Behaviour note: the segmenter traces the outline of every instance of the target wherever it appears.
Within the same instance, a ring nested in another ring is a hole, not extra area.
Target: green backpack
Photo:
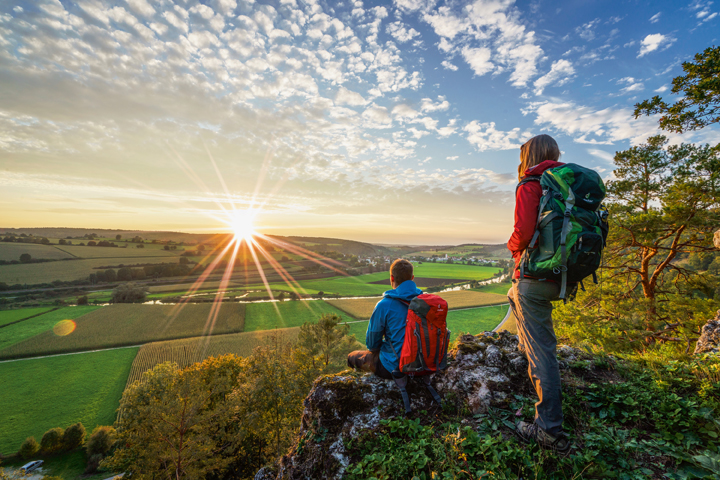
[[[568,283],[574,284],[593,274],[593,280],[597,283],[596,271],[599,267],[609,228],[607,218],[609,213],[601,203],[605,197],[606,190],[602,180],[597,172],[575,164],[566,164],[545,171],[541,176],[528,176],[521,181],[518,187],[530,181],[539,181],[543,192],[540,202],[535,234],[522,256],[520,264],[520,278],[528,276],[559,281],[561,285],[560,299],[566,299]]]

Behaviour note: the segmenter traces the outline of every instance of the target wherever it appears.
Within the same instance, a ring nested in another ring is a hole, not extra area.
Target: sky
[[[563,161],[583,164],[611,180],[614,155],[658,133],[656,117],[633,118],[634,104],[658,94],[671,101],[670,83],[694,54],[719,43],[720,6],[708,1],[472,1],[396,0],[392,2],[291,0],[264,1],[222,0],[78,0],[0,1],[0,227],[76,227],[213,232],[226,230],[227,212],[254,209],[256,230],[268,234],[334,237],[389,244],[501,243],[511,235],[520,144],[536,134],[550,134],[559,142]],[[710,127],[681,136],[669,135],[671,142],[718,143],[720,128]]]

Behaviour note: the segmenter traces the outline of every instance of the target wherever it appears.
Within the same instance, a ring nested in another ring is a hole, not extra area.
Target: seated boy
[[[377,303],[371,317],[366,335],[366,345],[368,350],[351,352],[348,356],[348,366],[372,373],[384,379],[393,379],[392,371],[397,376],[402,377],[399,371],[399,360],[404,340],[408,303],[422,292],[413,281],[414,277],[412,264],[408,261],[403,259],[396,259],[390,267],[390,278],[392,289],[384,293],[384,298]]]

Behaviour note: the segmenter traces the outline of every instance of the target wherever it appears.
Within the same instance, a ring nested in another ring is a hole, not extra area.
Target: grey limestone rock
[[[720,354],[720,310],[714,319],[709,321],[703,326],[701,335],[696,344],[694,352],[696,354],[712,353],[713,354]],[[716,233],[716,239],[718,238]]]
[[[381,379],[372,375],[347,370],[338,374],[319,377],[304,402],[304,409],[297,441],[292,449],[274,465],[258,472],[254,480],[323,478],[334,479],[342,478],[351,461],[352,451],[348,451],[347,442],[377,429],[381,420],[403,416],[404,410],[400,393],[394,382]],[[518,337],[507,332],[495,333],[487,332],[476,336],[465,335],[459,338],[457,346],[448,353],[448,370],[433,375],[432,384],[447,404],[474,414],[485,413],[489,407],[506,408],[507,399],[518,393],[530,395],[533,391],[527,376],[527,359],[518,349]],[[414,415],[424,410],[429,417],[441,413],[440,407],[434,403],[427,389],[418,382],[409,381],[408,388]],[[563,350],[568,356],[580,356],[580,352],[569,347]]]

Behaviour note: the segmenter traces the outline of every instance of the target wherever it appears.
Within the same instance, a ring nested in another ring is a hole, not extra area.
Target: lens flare
[[[255,212],[248,210],[236,210],[229,213],[227,222],[234,235],[234,239],[237,243],[241,243],[243,241],[250,243],[255,234],[254,225]]]
[[[72,320],[60,320],[53,328],[53,332],[58,336],[66,336],[70,334],[74,331],[76,327],[76,323]]]

